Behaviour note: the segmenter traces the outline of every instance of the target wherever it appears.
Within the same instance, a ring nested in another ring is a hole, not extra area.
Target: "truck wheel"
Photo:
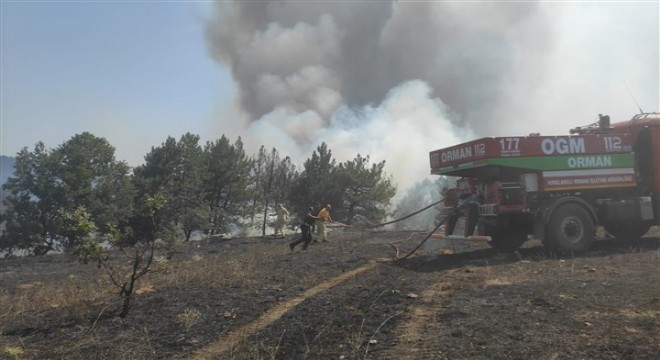
[[[637,221],[630,221],[632,222],[618,223],[617,222],[605,224],[604,223],[604,227],[607,232],[613,236],[618,240],[633,241],[637,240],[647,233],[651,226],[650,224]]]
[[[547,226],[548,235],[545,243],[555,250],[560,252],[575,253],[582,253],[588,251],[594,240],[594,224],[590,215],[584,207],[573,203],[568,203],[558,207],[552,214]]]
[[[514,252],[524,244],[527,239],[526,231],[515,228],[505,228],[492,225],[485,225],[484,233],[492,238],[488,243],[492,248],[502,252]]]

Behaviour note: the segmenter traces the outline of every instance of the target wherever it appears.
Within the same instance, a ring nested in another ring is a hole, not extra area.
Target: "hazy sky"
[[[187,131],[209,137],[220,128],[217,123],[222,121],[216,112],[223,106],[231,106],[234,89],[230,75],[225,67],[218,65],[209,57],[203,31],[203,4],[186,2],[130,2],[56,1],[36,2],[3,0],[1,21],[2,39],[2,126],[1,151],[3,155],[12,155],[25,146],[31,147],[40,139],[49,147],[56,147],[76,134],[85,131],[104,137],[116,148],[116,157],[133,165],[140,164],[151,146],[161,144],[170,135],[177,138]]]
[[[340,161],[352,159],[357,153],[388,162],[386,169],[404,189],[428,174],[428,151],[481,136],[522,135],[535,131],[547,135],[566,134],[569,128],[595,122],[599,113],[609,114],[615,121],[628,119],[639,110],[627,87],[645,112],[660,111],[660,11],[658,2],[494,2],[386,1],[192,2],[136,1],[1,1],[0,154],[10,156],[40,140],[52,149],[83,130],[105,138],[116,148],[116,158],[138,166],[151,147],[188,132],[199,134],[205,142],[227,134],[232,140],[241,135],[251,152],[263,143],[300,163],[324,140]]]

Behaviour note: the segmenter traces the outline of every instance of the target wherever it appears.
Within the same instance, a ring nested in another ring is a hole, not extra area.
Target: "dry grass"
[[[102,314],[106,315],[118,302],[118,288],[113,285],[105,272],[92,265],[78,265],[71,266],[77,272],[79,268],[86,275],[68,275],[58,281],[34,280],[30,277],[32,273],[7,273],[0,279],[11,285],[0,288],[0,334],[8,330],[33,329],[45,329],[56,324],[51,324],[54,318],[60,316],[82,320],[80,329],[75,329],[77,336],[61,346],[54,346],[51,350],[56,358],[65,354],[68,359],[84,358],[83,354],[94,353],[105,340],[97,338],[98,321]],[[183,290],[193,288],[203,289],[239,287],[257,292],[261,289],[258,282],[271,275],[271,270],[265,263],[283,255],[285,248],[268,253],[252,251],[233,253],[229,256],[221,253],[192,253],[176,256],[172,259],[157,258],[152,267],[152,271],[136,284],[135,297],[146,296],[163,289],[171,288]],[[145,327],[140,339],[135,337],[117,341],[116,353],[125,359],[143,359],[150,346],[151,330]],[[23,336],[0,336],[0,358],[32,358],[37,355],[18,342]],[[190,332],[205,319],[201,309],[189,308],[175,316],[184,333]],[[273,358],[278,350],[254,344],[253,349],[257,358]],[[295,278],[279,277],[268,285],[273,288],[289,286]],[[123,258],[112,260],[116,269],[126,265]],[[105,354],[99,353],[94,358],[104,358]]]
[[[255,283],[268,270],[258,266],[264,261],[263,256],[257,256],[253,253],[246,253],[233,257],[193,255],[190,259],[158,262],[153,265],[153,273],[138,282],[137,295],[168,287],[181,288],[194,286],[215,287],[249,286]],[[65,280],[57,282],[19,282],[14,288],[0,288],[0,323],[14,323],[26,314],[67,307],[81,307],[100,302],[117,295],[117,291],[103,271],[99,270],[97,276],[92,279],[84,279],[75,275],[69,275]]]
[[[174,342],[181,341],[186,348],[204,339],[199,334],[211,318],[216,323],[226,323],[233,329],[243,324],[248,308],[234,311],[235,302],[226,306],[218,301],[214,308],[191,302],[165,308],[174,310],[168,314],[172,324],[166,332],[160,327],[116,319],[98,320],[99,310],[117,301],[117,288],[112,285],[104,272],[91,265],[86,265],[83,275],[62,276],[56,283],[29,276],[36,274],[17,273],[9,275],[0,273],[0,280],[10,280],[0,288],[0,332],[31,327],[52,327],[54,336],[65,332],[76,335],[44,352],[44,334],[39,335],[41,350],[36,349],[29,336],[0,335],[0,359],[38,358],[97,359],[112,357],[126,359],[145,359],[162,357],[163,347],[160,337],[171,334]],[[571,310],[570,319],[581,320],[589,331],[606,327],[611,320],[626,324],[622,329],[628,334],[660,334],[660,294],[648,292],[648,301],[628,312],[620,312],[621,304],[607,305],[612,291],[603,284],[615,281],[602,276],[639,278],[652,269],[660,270],[660,250],[644,252],[631,248],[628,254],[619,252],[610,256],[581,257],[560,259],[527,251],[517,258],[501,258],[497,255],[470,260],[459,268],[457,277],[493,293],[496,288],[537,289],[530,297],[545,299],[557,308]],[[268,251],[262,251],[259,242],[248,243],[244,252],[238,246],[225,253],[223,244],[206,253],[190,244],[171,258],[157,257],[153,265],[153,271],[139,281],[135,293],[137,298],[167,302],[171,293],[184,294],[194,288],[194,296],[217,295],[227,290],[269,307],[281,302],[293,293],[312,287],[332,275],[325,270],[326,264],[340,263],[328,249],[339,250],[321,245],[306,253],[297,252],[290,255],[285,243],[278,243]],[[370,358],[386,344],[375,336],[399,318],[387,319],[374,326],[374,307],[382,304],[381,295],[373,296],[361,305],[350,305],[348,310],[355,322],[343,323],[339,335],[341,351],[347,358]],[[240,344],[227,358],[273,359],[286,353],[288,333],[284,335],[280,328],[279,333],[263,335],[259,333]],[[310,351],[331,332],[322,327],[300,337],[297,346],[311,356]],[[546,306],[526,304],[523,297],[509,299],[511,304],[545,312]],[[65,316],[84,320],[60,332],[57,326]],[[107,330],[104,323],[123,330],[113,340],[112,348],[108,348]],[[451,358],[451,352],[444,348],[436,353],[441,358]],[[317,257],[317,267],[307,269],[305,263]],[[144,309],[152,303],[136,301]],[[342,267],[328,267],[332,271],[345,271]],[[405,273],[405,276],[420,276],[424,273]],[[407,278],[399,277],[396,284],[404,283]],[[595,287],[579,287],[583,281]],[[300,271],[287,271],[294,266]],[[282,317],[282,321],[298,321]],[[284,289],[281,298],[278,289]],[[458,342],[459,338],[447,337]]]
[[[186,309],[185,311],[177,315],[177,318],[184,328],[186,332],[189,332],[192,328],[194,326],[199,322],[202,316],[201,312],[195,309]]]
[[[91,281],[71,274],[66,280],[58,282],[40,282],[40,281],[21,283],[12,291],[5,289],[0,290],[0,322],[13,322],[22,316],[29,313],[37,313],[48,310],[71,306],[77,307],[99,302],[110,294],[112,289],[109,280],[102,277]]]
[[[61,346],[54,344],[51,350],[54,357],[64,356],[69,359],[84,358],[92,353],[92,358],[104,358],[108,354],[100,353],[93,355],[106,339],[99,339],[95,319],[100,316],[99,309],[106,309],[118,300],[118,290],[111,282],[106,273],[92,265],[80,266],[87,276],[70,275],[59,281],[35,281],[22,279],[20,274],[12,274],[11,285],[0,288],[0,334],[8,330],[7,326],[16,329],[49,326],[43,319],[44,315],[62,313],[62,309],[67,309],[67,315],[85,319],[82,323],[87,324],[76,330],[77,336]],[[152,272],[139,281],[135,293],[137,297],[169,287],[183,289],[194,287],[203,288],[251,287],[270,270],[263,267],[263,262],[281,254],[245,252],[226,257],[221,254],[194,254],[184,259],[157,259],[152,266]],[[154,351],[151,345],[151,330],[145,327],[141,336],[125,339],[118,339],[114,354],[124,359],[143,359]],[[0,358],[35,358],[36,353],[19,342],[22,336],[0,336]],[[182,331],[189,332],[203,320],[204,315],[199,310],[190,308],[177,315]],[[277,350],[254,344],[257,358],[274,358]],[[125,266],[123,258],[112,261],[116,269]]]
[[[254,284],[263,274],[264,269],[258,265],[264,261],[264,257],[259,257],[252,253],[244,253],[231,258],[220,255],[195,255],[186,260],[168,262],[159,266],[158,273],[154,280],[157,287],[170,287],[174,288],[195,287],[219,287],[248,286]]]

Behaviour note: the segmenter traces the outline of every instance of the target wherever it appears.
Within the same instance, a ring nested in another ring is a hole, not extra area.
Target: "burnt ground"
[[[16,359],[490,359],[657,359],[660,352],[660,232],[656,229],[637,242],[627,243],[609,239],[598,241],[592,252],[579,256],[555,256],[533,239],[515,254],[499,254],[482,244],[456,244],[442,248],[433,239],[406,260],[392,261],[396,250],[389,244],[396,241],[402,255],[419,243],[421,236],[407,240],[411,232],[343,232],[338,229],[330,234],[332,242],[312,245],[307,251],[290,252],[286,244],[290,239],[240,238],[222,241],[203,241],[186,244],[168,261],[154,263],[154,271],[142,279],[128,318],[122,319],[112,314],[119,300],[103,271],[90,264],[81,264],[75,256],[63,255],[0,260],[0,358]]]

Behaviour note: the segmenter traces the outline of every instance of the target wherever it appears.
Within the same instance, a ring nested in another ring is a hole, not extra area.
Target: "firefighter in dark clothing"
[[[313,207],[310,207],[305,217],[300,225],[302,234],[297,240],[289,244],[290,249],[292,252],[297,244],[303,243],[302,250],[306,250],[308,246],[312,240],[312,236],[311,229],[318,217],[313,215],[313,211],[314,211]]]
[[[458,220],[461,216],[465,216],[464,235],[466,237],[473,235],[479,219],[479,209],[480,199],[477,194],[462,196],[458,203],[448,216],[447,219],[446,235],[453,235]]]
[[[453,196],[452,202],[455,203],[453,210],[448,214],[447,221],[446,234],[449,235],[453,234],[458,220],[461,216],[465,216],[466,220],[464,228],[464,236],[469,236],[473,235],[479,219],[479,206],[482,201],[481,196],[478,192],[474,183],[468,179],[460,179],[458,185],[459,194],[447,192],[446,196]]]

